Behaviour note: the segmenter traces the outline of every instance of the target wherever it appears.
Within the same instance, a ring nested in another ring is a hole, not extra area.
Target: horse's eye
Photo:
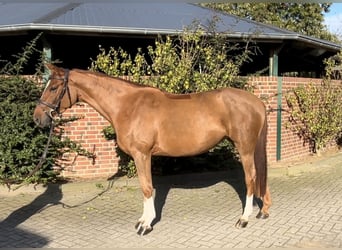
[[[52,86],[50,89],[51,92],[57,92],[55,91],[59,88],[56,86]]]

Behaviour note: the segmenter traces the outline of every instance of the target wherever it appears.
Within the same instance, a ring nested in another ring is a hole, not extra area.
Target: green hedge
[[[24,77],[20,75],[24,68],[30,61],[30,56],[42,53],[34,49],[40,34],[23,48],[23,52],[13,56],[17,61],[13,63],[4,60],[0,61],[2,64],[0,68],[0,184],[5,184],[19,183],[24,181],[28,183],[44,183],[58,180],[58,172],[54,171],[53,166],[62,167],[58,165],[58,161],[65,152],[73,151],[91,158],[95,156],[83,149],[80,144],[62,136],[63,134],[63,126],[66,122],[70,122],[79,118],[73,117],[66,119],[62,119],[59,123],[55,125],[55,130],[48,148],[46,159],[40,168],[31,177],[26,178],[29,173],[36,167],[40,160],[48,140],[50,128],[41,129],[36,126],[33,120],[33,115],[34,109],[41,94],[42,90],[37,83],[38,76],[41,75],[42,63],[44,60],[44,56],[40,55],[42,61],[35,65],[37,72],[34,78]]]
[[[0,79],[0,172],[1,180],[8,179],[15,181],[20,181],[38,164],[48,138],[48,134],[49,129],[44,130],[37,128],[33,121],[33,112],[36,102],[40,95],[40,90],[36,83],[28,79],[17,76],[2,76]],[[46,181],[56,178],[56,174],[51,169],[51,165],[57,156],[58,152],[50,150],[46,162],[34,177],[31,178],[31,182],[39,180]]]

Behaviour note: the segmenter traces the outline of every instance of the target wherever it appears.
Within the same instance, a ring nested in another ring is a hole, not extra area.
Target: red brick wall
[[[78,103],[64,113],[64,116],[80,116],[85,118],[69,123],[65,128],[65,136],[68,136],[72,141],[80,142],[85,149],[96,154],[95,160],[80,155],[76,156],[73,154],[63,157],[70,162],[65,164],[65,170],[61,172],[63,176],[74,178],[86,178],[109,177],[116,173],[118,168],[118,158],[115,149],[115,145],[113,141],[107,141],[103,136],[102,129],[110,124],[92,108],[88,105],[84,103]]]
[[[287,160],[302,156],[308,155],[310,152],[309,145],[304,143],[297,135],[287,128],[289,118],[288,107],[286,101],[286,97],[288,90],[292,89],[298,86],[307,84],[311,82],[319,84],[323,80],[319,79],[304,78],[288,77],[281,77],[282,84],[282,108],[281,133],[280,160]],[[277,118],[278,98],[277,94],[278,78],[276,77],[254,77],[249,80],[249,84],[254,87],[254,94],[262,98],[266,97],[265,103],[268,110],[268,134],[267,147],[268,161],[271,163],[277,161]]]
[[[64,113],[64,116],[84,116],[84,118],[69,124],[65,129],[65,135],[78,142],[82,143],[83,147],[97,155],[94,161],[83,156],[67,155],[64,158],[70,162],[65,165],[65,170],[61,172],[63,176],[75,178],[86,178],[109,177],[116,173],[118,164],[118,158],[116,154],[114,142],[105,140],[101,132],[103,128],[110,124],[100,116],[94,109],[83,103],[79,103]],[[269,111],[268,118],[268,139],[267,150],[269,163],[276,162],[277,124],[277,94],[278,77],[253,77],[247,82],[254,87],[254,93],[263,99],[266,98],[265,103]],[[309,154],[309,145],[303,145],[303,141],[295,134],[285,127],[288,117],[288,113],[283,110],[282,115],[281,140],[281,160],[286,160]],[[284,93],[282,97],[282,108],[286,110],[288,109],[285,99],[286,91],[301,84],[306,84],[310,82],[321,83],[320,79],[285,77],[282,80],[282,92]]]

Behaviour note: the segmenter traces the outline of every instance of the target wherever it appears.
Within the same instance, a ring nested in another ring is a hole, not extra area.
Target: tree
[[[323,13],[329,12],[331,4],[327,3],[274,3],[266,2],[264,3],[215,3],[203,4],[206,6],[218,10],[259,22],[272,25],[306,35],[337,42],[338,40],[337,36],[329,32],[324,24],[324,18]]]

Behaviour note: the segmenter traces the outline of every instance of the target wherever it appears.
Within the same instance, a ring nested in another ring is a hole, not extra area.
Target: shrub
[[[37,98],[40,91],[36,85],[30,83],[30,81],[19,77],[1,77],[0,82],[0,155],[0,172],[1,178],[10,179],[20,179],[31,171],[38,162],[43,151],[47,138],[48,131],[43,131],[39,129],[34,125],[32,117],[32,111],[35,107]],[[49,171],[41,172],[46,168],[46,164],[41,170],[39,174],[42,178],[50,178],[54,174]],[[46,161],[51,161],[50,156]]]
[[[15,57],[19,58],[15,64],[5,63],[0,71],[1,72],[0,79],[0,184],[5,183],[10,184],[24,181],[31,183],[45,182],[57,180],[59,173],[53,170],[53,166],[58,165],[57,160],[61,158],[65,151],[76,151],[84,155],[91,157],[92,155],[82,148],[79,144],[68,139],[62,139],[63,129],[63,124],[78,118],[73,118],[66,120],[61,120],[55,127],[55,132],[52,137],[50,146],[49,146],[46,159],[39,170],[26,180],[25,177],[35,168],[39,161],[43,152],[48,139],[49,129],[41,129],[36,126],[33,121],[33,111],[40,96],[41,92],[41,88],[37,83],[37,78],[31,78],[20,76],[20,72],[28,61],[30,56],[37,50],[33,49],[37,38],[32,41],[24,48],[24,52]]]
[[[331,80],[331,75],[336,75],[333,69],[336,65],[335,64],[336,55],[333,60],[332,58],[325,61],[326,65],[326,75],[322,83],[323,84],[311,84],[304,86],[297,87],[287,95],[286,99],[290,108],[290,118],[288,126],[302,138],[303,138],[304,142],[309,143],[312,152],[314,152],[325,147],[331,142],[340,140],[342,129],[342,105],[341,101],[342,89],[342,84]],[[340,52],[337,56],[341,56]]]
[[[251,60],[250,56],[252,52],[247,41],[243,46],[237,43],[229,43],[224,34],[215,32],[215,21],[206,32],[196,22],[177,37],[166,36],[165,38],[159,37],[155,42],[155,46],[147,46],[147,56],[143,53],[141,48],[137,48],[137,53],[134,58],[121,48],[116,49],[111,47],[108,52],[100,46],[100,53],[97,57],[91,64],[91,69],[95,71],[100,71],[112,76],[129,76],[132,81],[156,87],[171,93],[183,93],[198,92],[230,86],[241,88],[245,88],[245,81],[241,81],[238,77],[239,69],[244,62]]]

